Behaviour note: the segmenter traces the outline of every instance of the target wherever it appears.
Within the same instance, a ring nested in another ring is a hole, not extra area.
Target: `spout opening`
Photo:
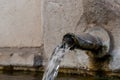
[[[66,44],[70,47],[70,51],[71,50],[75,49],[76,45],[75,36],[73,33],[68,33],[63,36],[62,44]]]

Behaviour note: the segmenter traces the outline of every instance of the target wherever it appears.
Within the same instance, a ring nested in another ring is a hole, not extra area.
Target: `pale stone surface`
[[[0,16],[0,47],[32,47],[41,46],[42,42],[42,37],[43,33],[42,35],[41,18],[41,0],[11,0],[13,1],[9,0],[0,0],[0,11],[1,9]]]
[[[10,65],[15,66],[41,66],[42,64],[42,54],[43,54],[41,49],[43,48],[0,48],[0,65],[6,66]]]
[[[44,19],[43,20],[44,36],[44,42],[45,54],[45,58],[49,58],[53,50],[61,41],[64,34],[69,32],[76,33],[84,33],[82,32],[87,31],[88,28],[94,27],[97,25],[103,27],[110,32],[111,36],[111,40],[112,48],[110,53],[108,54],[112,55],[112,57],[109,64],[109,69],[112,70],[116,70],[120,69],[120,48],[119,49],[120,43],[120,15],[119,17],[120,13],[120,1],[118,0],[44,0],[43,3],[43,15],[42,15]],[[79,61],[78,59],[76,62],[75,57],[77,57],[73,54],[76,54],[76,52],[72,52],[71,54],[66,55],[64,60],[62,64],[62,66],[72,67],[76,67],[81,65],[82,67],[86,67],[87,69],[88,63],[88,57],[84,55],[84,56],[80,54],[78,55],[76,56],[79,57]],[[81,59],[87,59],[82,61]],[[83,54],[85,53],[83,52],[82,52]]]
[[[44,24],[43,22],[44,34],[44,44],[45,54],[45,58],[48,59],[52,53],[53,49],[62,41],[62,38],[65,33],[72,32],[74,33],[76,28],[75,25],[76,27],[78,20],[79,22],[80,16],[81,16],[83,11],[82,4],[82,0],[44,0],[43,3],[43,10],[42,14],[44,15],[41,15],[45,18],[43,20]],[[62,64],[64,64],[61,66],[66,66],[73,67],[77,65],[77,64],[74,53],[72,54],[70,54],[66,55]],[[82,29],[81,30],[82,32]]]
[[[42,5],[41,4],[41,0],[12,0],[14,1],[6,0],[1,0],[0,7],[1,11],[0,16],[0,47],[35,47],[40,46],[44,42],[44,48],[45,52],[43,55],[43,47],[42,49],[38,48],[18,48],[0,48],[0,65],[4,65],[31,66],[41,66],[43,63],[43,57],[41,56],[44,56],[44,63],[51,55],[53,50],[62,40],[63,35],[69,32],[79,34],[77,33],[82,33],[86,31],[90,28],[92,27],[99,26],[104,27],[111,35],[111,39],[112,49],[110,53],[111,57],[109,64],[109,69],[114,71],[115,70],[120,70],[120,1],[118,0],[42,0]],[[62,63],[61,64],[62,67],[66,67],[88,69],[89,63],[89,57],[84,53],[86,52],[78,50],[76,51],[72,51],[68,54],[65,57]],[[42,39],[42,35],[44,35],[44,41]],[[41,12],[42,11],[42,22],[41,19]],[[44,31],[42,31],[42,26],[44,29]],[[42,10],[41,10],[41,6],[42,6]]]

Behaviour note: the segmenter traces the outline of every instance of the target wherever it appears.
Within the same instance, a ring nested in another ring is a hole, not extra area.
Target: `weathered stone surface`
[[[43,55],[41,48],[0,48],[0,65],[7,66],[11,65],[14,66],[41,66],[42,64],[42,53]]]
[[[31,66],[39,66],[44,65],[42,56],[44,55],[44,62],[46,62],[51,55],[53,50],[62,40],[63,35],[69,32],[75,33],[77,34],[82,33],[86,31],[90,28],[98,26],[104,27],[110,33],[111,37],[111,45],[112,47],[110,53],[111,57],[109,63],[109,69],[114,71],[115,70],[120,70],[120,17],[120,0],[42,0],[42,10],[40,9],[41,7],[41,0],[16,0],[12,1],[8,0],[1,0],[0,7],[1,11],[0,16],[0,47],[10,47],[8,48],[0,48],[0,65],[4,65]],[[75,67],[77,68],[88,69],[89,65],[89,58],[85,53],[84,51],[78,50],[76,51],[70,51],[70,53],[66,55],[62,63],[61,62],[61,66],[66,67],[70,67],[74,68]],[[44,36],[44,46],[45,52],[43,55],[43,48],[9,48],[12,47],[32,47],[41,46],[43,42],[42,37],[43,34]],[[41,20],[41,10],[42,12],[42,21]],[[42,27],[43,27],[45,31],[42,31]],[[41,26],[41,22],[43,26],[41,27]],[[107,58],[109,57],[104,57]]]
[[[77,22],[78,22],[83,11],[82,4],[82,0],[44,0],[43,3],[43,12],[42,12],[44,20],[43,26],[45,34],[44,32],[44,44],[45,54],[45,58],[48,59],[52,53],[53,49],[62,41],[62,38],[65,33],[72,32],[74,33],[76,28]],[[64,65],[62,66],[70,66],[68,67],[76,66],[77,64],[74,53],[72,54],[70,54],[66,55],[66,59],[65,57],[64,60],[62,64]],[[80,32],[81,31],[83,30],[81,26],[81,28]]]
[[[111,37],[111,43],[112,47],[110,53],[109,53],[111,56],[112,57],[109,62],[109,69],[112,70],[116,70],[120,69],[120,34],[120,11],[120,1],[118,0],[44,0],[43,5],[43,15],[44,21],[43,25],[44,31],[44,39],[45,57],[47,60],[50,56],[53,50],[61,41],[64,34],[69,32],[76,33],[82,33],[92,27],[99,26],[104,27],[110,33]],[[81,54],[85,52],[80,53],[79,55],[75,56],[77,54],[76,52],[72,52],[71,54],[66,55],[64,60],[62,64],[62,66],[73,67],[77,67],[79,66],[87,68],[88,66],[89,61],[88,56],[84,55]],[[78,60],[76,60],[76,57],[79,57]]]
[[[119,33],[120,35],[120,15],[119,17],[120,13],[120,3],[119,5],[120,1],[118,0],[84,0],[83,3],[84,12],[83,13],[83,18],[85,18],[85,23],[87,27],[88,25],[88,28],[86,30],[89,28],[94,27],[98,25],[105,28],[109,31],[111,38],[111,48],[112,46],[110,53],[108,53],[112,56],[111,57],[109,64],[109,69],[112,70],[116,70],[120,69],[120,61],[119,63],[120,59],[119,53],[120,47],[119,49],[120,43],[119,45],[120,41],[119,39],[120,39]],[[80,25],[82,24],[80,23],[79,23]]]
[[[41,45],[43,41],[42,42],[42,37],[43,33],[42,35],[41,18],[41,0],[12,0],[14,1],[6,0],[0,0],[0,11],[1,9],[0,16],[0,47],[32,47],[41,46]]]

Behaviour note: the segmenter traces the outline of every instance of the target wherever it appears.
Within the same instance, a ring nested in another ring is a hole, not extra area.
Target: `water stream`
[[[61,44],[59,45],[55,48],[53,53],[50,59],[47,67],[45,73],[44,71],[43,79],[41,80],[55,80],[53,79],[57,76],[60,63],[63,58],[65,54],[67,54],[70,48],[67,44]]]

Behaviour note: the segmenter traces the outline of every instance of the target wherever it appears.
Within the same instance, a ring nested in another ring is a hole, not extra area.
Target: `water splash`
[[[53,79],[57,76],[60,63],[63,58],[66,53],[67,55],[68,50],[69,52],[70,47],[66,44],[61,44],[55,48],[53,53],[51,57],[45,72],[43,76],[43,79],[41,80],[55,80]]]

